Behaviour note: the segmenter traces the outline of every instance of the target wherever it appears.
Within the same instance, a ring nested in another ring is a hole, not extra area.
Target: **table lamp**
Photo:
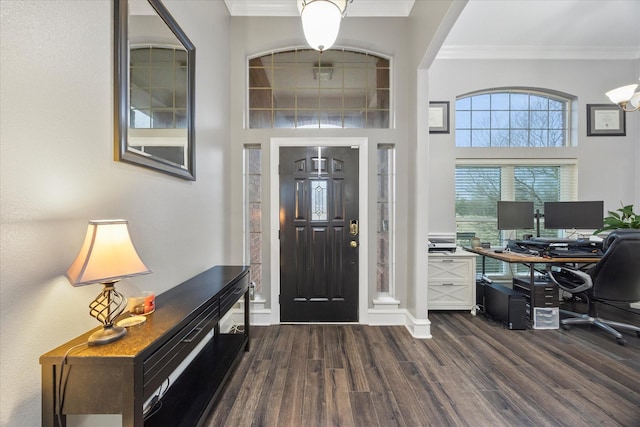
[[[103,324],[103,329],[95,332],[89,337],[89,345],[100,345],[112,342],[126,335],[126,329],[113,324],[115,320],[123,312],[126,306],[126,299],[122,294],[115,290],[115,283],[121,279],[151,273],[151,272],[141,260],[130,238],[127,220],[118,220],[93,220],[89,221],[86,237],[78,255],[65,274],[68,279],[73,286],[82,286],[97,283],[102,283],[104,287],[102,291],[90,304],[90,315]]]

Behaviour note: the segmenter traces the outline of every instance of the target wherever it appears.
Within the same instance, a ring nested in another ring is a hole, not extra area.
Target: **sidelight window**
[[[244,151],[244,155],[245,219],[245,262],[248,262],[250,266],[250,279],[256,286],[255,291],[258,295],[262,293],[262,247],[263,243],[262,224],[262,191],[261,150],[260,146],[246,145]]]
[[[394,242],[395,220],[395,149],[394,145],[380,145],[378,149],[377,194],[377,264],[376,279],[378,295],[378,300],[393,298],[395,293],[394,275],[395,259],[395,246]]]

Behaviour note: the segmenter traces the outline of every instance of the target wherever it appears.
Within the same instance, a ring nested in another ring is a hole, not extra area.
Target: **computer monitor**
[[[497,201],[497,229],[503,230],[534,229],[534,206],[533,202],[525,201]]]
[[[544,202],[544,225],[545,229],[600,229],[603,225],[603,218],[604,212],[603,201],[565,201],[561,202]]]

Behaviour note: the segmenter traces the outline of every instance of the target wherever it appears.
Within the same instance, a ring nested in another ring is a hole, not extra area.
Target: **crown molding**
[[[268,1],[262,0],[224,0],[228,10],[231,16],[270,16],[274,17],[281,16],[299,16],[299,12],[297,6],[297,2],[292,0],[272,0]],[[409,16],[415,0],[354,0],[353,3],[349,3],[347,9],[347,16],[352,17],[405,17]]]
[[[552,48],[531,46],[485,45],[481,46],[466,46],[444,45],[440,49],[436,57],[438,59],[509,59],[520,60],[527,59],[542,60],[546,59],[551,60],[640,60],[640,49],[633,47],[603,47],[599,48],[576,46],[557,46]]]

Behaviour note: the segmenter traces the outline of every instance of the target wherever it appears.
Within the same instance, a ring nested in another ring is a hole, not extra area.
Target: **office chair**
[[[592,324],[614,336],[620,345],[625,345],[626,341],[620,332],[613,327],[635,331],[640,338],[640,322],[636,325],[606,320],[598,317],[596,309],[596,303],[630,303],[640,301],[640,230],[628,229],[610,232],[603,245],[604,254],[600,260],[589,269],[585,271],[567,267],[551,267],[547,269],[550,279],[562,289],[587,302],[588,306],[588,314],[578,313],[566,310],[559,310],[562,317],[561,324],[564,329],[569,329],[570,325],[577,324]]]

